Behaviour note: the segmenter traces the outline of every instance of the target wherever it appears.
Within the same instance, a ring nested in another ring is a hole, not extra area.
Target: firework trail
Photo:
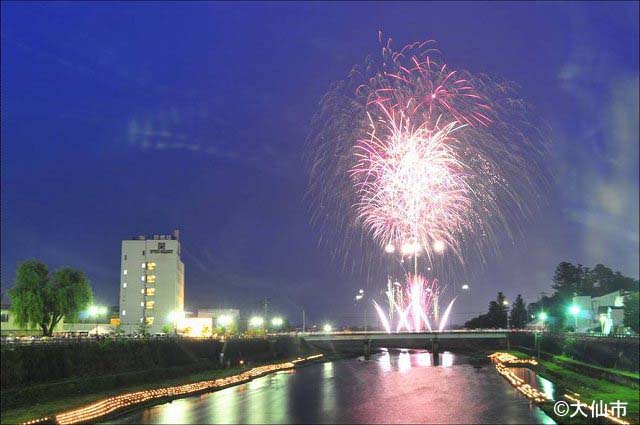
[[[486,263],[487,253],[497,252],[499,238],[504,234],[512,238],[522,221],[536,204],[540,188],[546,184],[544,138],[527,119],[527,107],[516,96],[512,85],[468,72],[451,69],[441,58],[432,41],[408,45],[398,51],[392,49],[390,40],[383,48],[380,60],[369,59],[364,65],[355,67],[347,80],[337,83],[323,99],[309,138],[313,155],[311,167],[311,192],[314,203],[314,220],[322,225],[326,238],[340,241],[341,249],[346,252],[354,241],[366,233],[381,248],[390,244],[402,248],[410,242],[414,248],[410,253],[425,253],[430,264],[443,261],[441,252],[445,251],[461,265],[472,257]]]

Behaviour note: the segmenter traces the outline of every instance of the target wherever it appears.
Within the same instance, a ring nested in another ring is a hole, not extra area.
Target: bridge
[[[339,332],[298,334],[305,343],[314,348],[325,352],[362,354],[367,358],[375,349],[387,348],[426,349],[435,354],[446,350],[460,352],[486,351],[504,349],[508,344],[508,331],[450,331],[446,332],[409,332],[395,333],[373,332]]]
[[[301,333],[300,336],[307,341],[364,341],[368,340],[375,341],[420,340],[421,341],[437,339],[441,340],[456,339],[468,339],[472,340],[479,339],[505,339],[508,331],[504,331],[456,331],[434,332],[402,332],[396,333],[374,332],[341,332],[319,333]]]

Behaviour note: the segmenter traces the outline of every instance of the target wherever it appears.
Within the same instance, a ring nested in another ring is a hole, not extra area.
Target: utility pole
[[[305,311],[303,307],[302,312],[302,332],[305,332],[306,330],[306,324]]]

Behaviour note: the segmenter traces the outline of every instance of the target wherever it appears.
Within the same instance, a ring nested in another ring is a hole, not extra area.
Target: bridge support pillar
[[[369,360],[371,353],[371,339],[367,339],[363,344],[363,351],[365,360]]]
[[[274,340],[268,340],[269,346],[269,350],[270,356],[274,359],[278,358],[277,357],[277,353]]]
[[[229,366],[229,359],[227,359],[225,358],[225,354],[227,350],[227,342],[226,339],[222,347],[219,355],[220,359],[220,363],[223,368],[225,367],[228,368]]]
[[[438,338],[436,334],[432,340],[431,342],[432,342],[431,346],[433,355],[433,364],[437,367],[440,363],[439,353],[440,354],[439,342]]]

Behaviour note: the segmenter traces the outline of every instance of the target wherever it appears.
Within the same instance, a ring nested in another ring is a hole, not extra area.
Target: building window
[[[141,281],[143,281],[144,283],[145,279],[145,276],[143,276],[145,275],[141,276]]]
[[[143,257],[145,254],[145,250],[143,250],[142,253]]]
[[[153,296],[155,293],[155,288],[146,288],[146,295],[149,296]]]
[[[126,288],[127,287],[127,283],[125,281],[123,284],[123,288]]]
[[[0,313],[0,322],[8,322],[8,320],[9,314],[5,312],[1,312],[3,313]]]
[[[145,292],[145,290],[143,289],[141,289],[141,294],[144,294]]]
[[[149,283],[154,283],[156,280],[156,276],[154,275],[147,275],[146,277],[146,281]]]
[[[144,302],[140,302],[140,306],[143,307],[144,307]]]
[[[123,271],[123,275],[127,275],[128,272],[127,269],[124,269]]]
[[[126,262],[127,258],[127,256],[125,253],[124,255],[124,259]]]
[[[148,317],[146,318],[146,322],[148,325],[152,325],[154,322],[154,317]]]
[[[125,316],[126,314],[126,310],[122,310],[122,315]]]
[[[146,268],[146,263],[144,262],[142,263],[141,264],[141,268],[144,269]]]
[[[158,250],[165,250],[165,247],[166,243],[162,242],[164,243],[158,243]]]
[[[155,302],[153,301],[147,301],[145,307],[147,309],[153,309],[154,307]]]

